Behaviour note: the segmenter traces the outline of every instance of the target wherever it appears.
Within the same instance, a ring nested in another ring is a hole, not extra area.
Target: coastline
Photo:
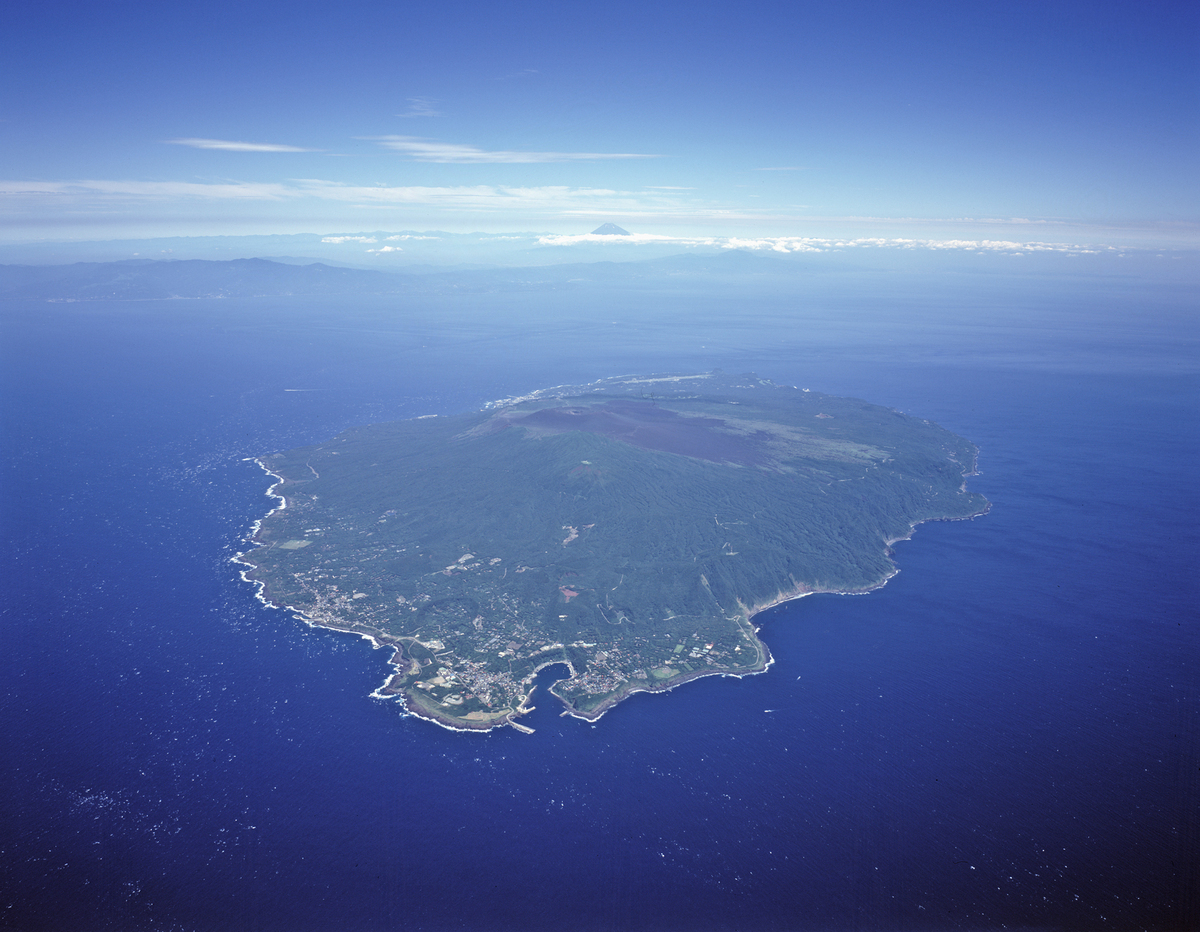
[[[692,671],[669,680],[659,686],[632,684],[616,691],[587,713],[574,708],[550,686],[549,691],[566,706],[564,714],[590,722],[598,721],[608,711],[624,700],[637,693],[665,694],[682,685],[708,676],[721,676],[739,678],[765,673],[774,662],[767,645],[757,636],[760,629],[752,624],[755,616],[770,609],[814,594],[865,595],[882,588],[901,571],[893,563],[892,570],[876,582],[864,587],[852,589],[813,588],[793,580],[794,588],[782,590],[774,597],[764,602],[748,606],[739,602],[743,619],[752,629],[754,641],[760,652],[760,663],[748,668],[733,668]],[[989,501],[982,510],[973,514],[953,517],[933,517],[912,522],[905,536],[884,540],[890,562],[892,544],[911,539],[917,527],[927,522],[969,520],[986,515],[992,509]],[[971,471],[964,473],[964,487],[967,478],[978,474],[973,463]]]
[[[254,546],[231,557],[229,561],[239,565],[239,575],[242,580],[255,586],[255,598],[269,608],[293,612],[293,617],[305,622],[310,628],[334,631],[356,635],[369,641],[376,650],[389,645],[398,649],[400,645],[382,641],[371,634],[351,628],[344,628],[316,622],[304,609],[281,602],[274,601],[267,583],[248,574],[259,566],[246,558],[263,545],[257,541],[257,536],[264,522],[276,513],[288,507],[286,497],[275,490],[289,480],[274,472],[257,457],[248,457],[245,461],[253,461],[265,472],[276,480],[264,494],[269,497],[278,499],[279,503],[264,516],[252,522],[246,540]]]
[[[904,536],[882,540],[891,570],[876,582],[862,587],[849,589],[822,588],[791,580],[793,587],[783,589],[765,601],[748,605],[738,600],[739,623],[758,652],[758,658],[753,665],[690,671],[657,684],[642,679],[622,686],[586,712],[579,710],[555,690],[558,683],[567,681],[577,674],[569,659],[541,662],[521,683],[530,687],[515,706],[474,722],[443,713],[408,689],[400,688],[394,693],[385,692],[393,678],[404,675],[402,646],[398,641],[384,640],[364,631],[318,622],[302,609],[273,601],[267,583],[248,574],[258,566],[246,558],[262,545],[256,539],[265,521],[288,506],[287,499],[278,489],[289,480],[272,470],[258,457],[246,457],[275,480],[265,493],[279,503],[251,525],[246,539],[254,546],[235,555],[230,561],[240,565],[239,578],[255,585],[255,597],[267,607],[287,610],[310,627],[353,634],[368,640],[374,649],[390,646],[395,652],[388,662],[395,672],[368,695],[379,700],[397,701],[405,716],[412,715],[454,732],[484,733],[507,725],[526,734],[535,733],[533,729],[516,720],[535,709],[529,704],[536,689],[533,680],[541,670],[562,662],[569,668],[570,676],[551,685],[547,691],[565,706],[563,715],[594,723],[622,701],[638,693],[665,694],[689,682],[711,676],[740,678],[765,673],[774,662],[768,646],[758,636],[759,628],[753,624],[754,617],[767,610],[818,593],[842,595],[864,595],[881,588],[900,571],[891,559],[893,544],[911,539],[917,527],[925,522],[970,520],[990,513],[992,502],[986,502],[982,510],[968,515],[930,517],[911,522]],[[963,471],[963,491],[970,476],[977,475],[977,450],[970,467]]]
[[[276,513],[287,507],[286,497],[276,491],[286,480],[284,476],[274,473],[259,457],[247,457],[242,461],[252,461],[276,481],[265,491],[265,496],[277,499],[279,503],[264,516],[253,521],[245,540],[254,546],[231,557],[231,562],[252,569],[257,569],[257,565],[244,558],[262,546],[256,539],[264,522]],[[255,595],[258,600],[273,608],[290,608],[270,601],[267,584],[248,575],[249,569],[242,569],[238,571],[242,580],[255,585]]]

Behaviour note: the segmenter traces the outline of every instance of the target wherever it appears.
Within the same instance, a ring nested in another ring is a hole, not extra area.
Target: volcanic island
[[[745,376],[713,374],[618,377],[582,386],[562,386],[492,403],[477,412],[355,427],[327,442],[255,458],[276,481],[269,491],[278,506],[253,526],[251,549],[235,558],[264,601],[317,626],[361,635],[390,650],[392,673],[373,695],[402,701],[409,712],[451,729],[482,730],[508,725],[521,729],[539,670],[564,663],[570,674],[549,688],[569,714],[592,722],[633,693],[666,691],[699,676],[760,674],[772,661],[752,618],[765,609],[814,592],[859,593],[881,586],[895,571],[890,547],[924,521],[964,519],[986,513],[988,501],[965,487],[979,452],[972,443],[926,420],[874,405]]]

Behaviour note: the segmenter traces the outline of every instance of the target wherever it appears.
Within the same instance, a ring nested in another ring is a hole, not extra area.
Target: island
[[[290,610],[310,625],[356,633],[391,651],[391,673],[373,695],[401,701],[409,712],[454,730],[523,726],[539,670],[562,663],[569,674],[549,688],[569,714],[592,722],[633,693],[666,691],[698,677],[763,673],[772,661],[753,619],[766,608],[816,592],[865,593],[895,574],[890,547],[924,521],[968,518],[986,512],[988,501],[965,487],[976,466],[977,447],[936,424],[862,401],[720,373],[619,377],[581,386],[562,386],[491,403],[477,412],[355,427],[324,443],[254,458],[272,476],[276,508],[253,525],[250,549],[235,557],[265,603]]]

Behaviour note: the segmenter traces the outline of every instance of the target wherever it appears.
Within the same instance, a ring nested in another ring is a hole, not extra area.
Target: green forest
[[[987,501],[964,488],[978,452],[971,443],[927,421],[864,402],[780,386],[754,376],[628,378],[544,392],[468,414],[357,427],[321,444],[259,458],[287,503],[261,522],[253,550],[241,557],[272,603],[292,607],[312,623],[367,634],[396,649],[395,674],[378,694],[402,696],[413,711],[454,727],[490,727],[517,720],[537,669],[554,662],[568,663],[572,673],[553,690],[574,714],[593,718],[633,691],[666,689],[702,674],[761,671],[770,657],[748,621],[756,608],[811,591],[855,592],[878,586],[894,571],[887,546],[921,521],[969,517],[986,511]]]

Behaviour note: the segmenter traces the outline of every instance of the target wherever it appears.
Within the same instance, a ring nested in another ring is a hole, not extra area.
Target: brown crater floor
[[[650,402],[615,400],[601,405],[546,408],[527,414],[503,414],[493,429],[520,426],[542,435],[584,430],[645,449],[672,453],[719,463],[731,463],[748,466],[765,464],[769,459],[765,446],[771,435],[763,430],[750,434],[733,432],[724,419],[709,417],[688,417]]]

